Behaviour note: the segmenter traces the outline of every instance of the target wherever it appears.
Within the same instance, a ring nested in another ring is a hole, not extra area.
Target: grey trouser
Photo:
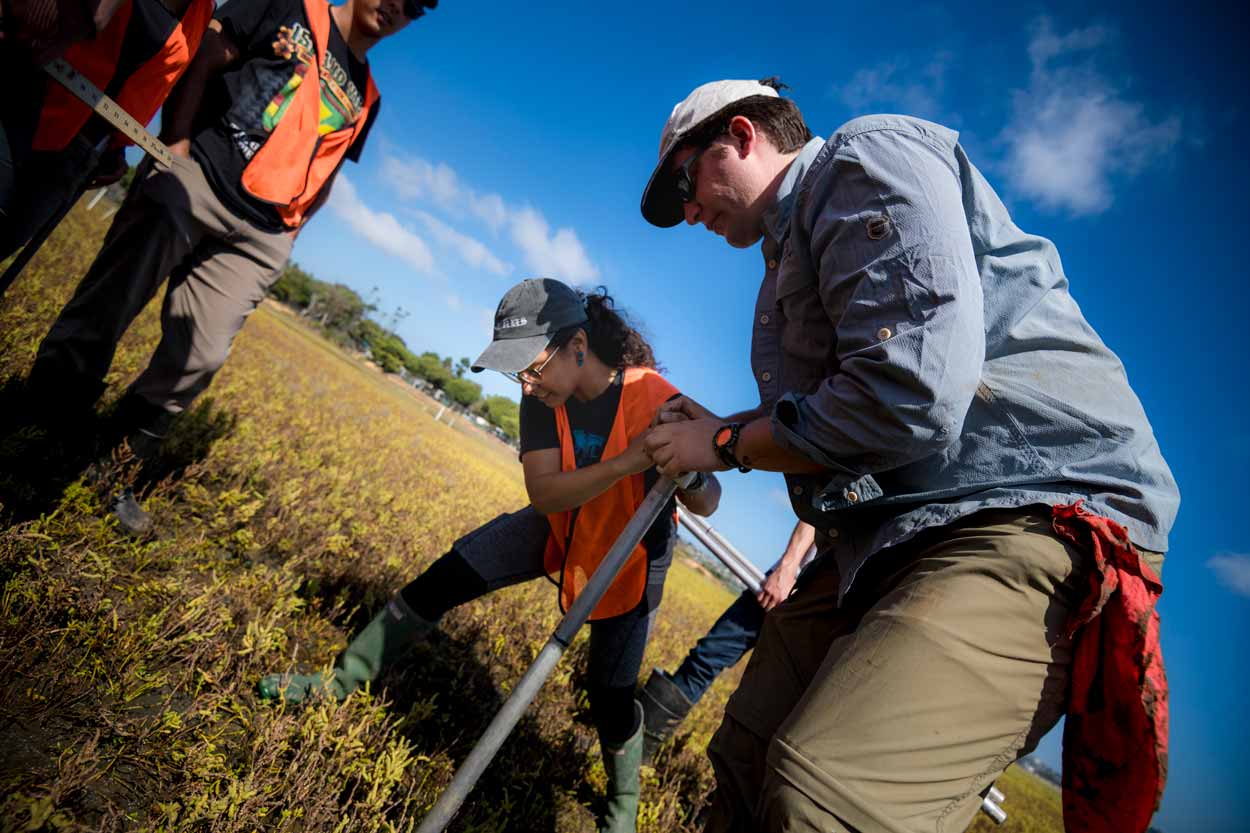
[[[232,340],[278,276],[294,242],[288,234],[261,231],[229,211],[215,196],[196,161],[176,156],[172,171],[145,160],[91,267],[40,346],[36,370],[57,369],[72,385],[103,381],[121,336],[168,276],[170,281],[161,314],[162,336],[146,370],[132,383],[131,392],[169,414],[181,412],[206,388],[227,357]]]
[[[837,602],[839,575],[832,558],[819,558],[800,577],[797,592],[767,615],[759,642],[708,751],[716,773],[717,788],[706,831],[841,831],[911,833],[965,830],[981,803],[980,793],[1018,757],[1030,751],[1066,710],[1072,644],[1063,634],[1065,621],[1086,590],[1087,556],[1053,533],[1049,507],[981,512],[873,556],[840,606]],[[1152,568],[1161,569],[1162,555],[1141,552]]]

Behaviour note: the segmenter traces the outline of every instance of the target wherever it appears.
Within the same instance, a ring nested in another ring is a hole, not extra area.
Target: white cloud
[[[857,70],[846,83],[834,88],[835,92],[847,107],[856,114],[862,114],[873,110],[888,109],[928,119],[943,119],[941,100],[945,89],[945,76],[953,55],[949,51],[938,52],[925,66],[916,67],[906,59],[882,63],[873,67]]]
[[[470,215],[483,223],[494,232],[506,229],[528,267],[537,273],[575,283],[594,280],[599,274],[573,228],[563,227],[552,232],[549,222],[541,212],[530,206],[511,205],[496,193],[482,193],[463,182],[453,169],[442,163],[435,164],[417,157],[402,157],[389,152],[383,159],[383,178],[402,199],[426,201],[455,217]],[[459,233],[427,214],[423,221],[437,239],[454,248],[463,256],[477,257],[485,269],[505,262],[478,241]],[[442,225],[438,231],[429,221]]]
[[[1206,566],[1213,570],[1221,584],[1233,592],[1250,598],[1250,554],[1221,553],[1207,560]]]
[[[1094,65],[1113,34],[1105,27],[1091,27],[1057,35],[1046,17],[1035,22],[1029,49],[1031,68],[1029,87],[1012,94],[1013,117],[1001,136],[1008,149],[1002,168],[1013,190],[1046,208],[1083,216],[1106,210],[1113,203],[1113,178],[1135,176],[1149,164],[1168,154],[1180,140],[1180,118],[1171,117],[1155,122],[1146,115],[1143,104],[1126,98],[1125,93]]]
[[[446,298],[446,302],[449,308],[454,311],[458,311],[463,308],[463,303],[459,296],[450,293]]]
[[[329,207],[358,234],[388,253],[404,261],[416,271],[428,274],[435,274],[435,268],[433,255],[424,240],[400,223],[392,214],[373,210],[361,201],[354,186],[346,175],[340,175],[336,180],[328,202]]]
[[[787,511],[792,510],[792,505],[789,497],[785,489],[774,487],[769,490],[769,498],[780,507]]]
[[[547,221],[543,215],[534,209],[526,207],[511,213],[509,222],[511,237],[524,254],[527,265],[541,274],[571,282],[594,280],[598,275],[598,270],[590,261],[574,230],[567,228],[560,228],[552,235]]]
[[[467,235],[462,234],[443,221],[424,211],[417,210],[413,213],[422,223],[434,239],[444,246],[455,251],[462,261],[473,268],[482,269],[501,276],[506,275],[511,271],[511,267],[496,256],[481,242]]]

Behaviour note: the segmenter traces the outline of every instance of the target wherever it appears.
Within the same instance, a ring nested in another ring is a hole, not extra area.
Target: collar
[[[798,187],[807,171],[826,142],[823,138],[815,137],[807,142],[790,164],[778,188],[775,203],[762,215],[766,236],[777,242],[783,241],[788,231],[793,205]]]

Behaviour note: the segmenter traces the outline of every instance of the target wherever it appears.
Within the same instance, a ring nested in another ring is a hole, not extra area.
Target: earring
[[[583,366],[584,362],[584,353],[581,351],[576,351],[576,363],[578,367]]]

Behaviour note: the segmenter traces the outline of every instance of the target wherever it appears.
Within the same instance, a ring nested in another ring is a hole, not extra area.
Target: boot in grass
[[[368,682],[374,681],[386,667],[404,656],[408,650],[435,628],[437,623],[426,620],[411,609],[400,595],[396,595],[376,617],[358,634],[338,657],[332,672],[302,675],[284,674],[267,675],[257,683],[257,693],[261,700],[300,703],[309,700],[333,699],[341,702],[353,691]]]
[[[642,708],[644,725],[643,762],[650,764],[656,750],[670,738],[694,705],[675,683],[670,675],[662,669],[655,668],[639,694],[638,701]]]
[[[618,745],[606,743],[600,735],[600,743],[607,779],[607,808],[598,826],[599,833],[635,833],[640,797],[640,771],[644,734],[642,707],[635,702],[637,728],[629,739]]]

